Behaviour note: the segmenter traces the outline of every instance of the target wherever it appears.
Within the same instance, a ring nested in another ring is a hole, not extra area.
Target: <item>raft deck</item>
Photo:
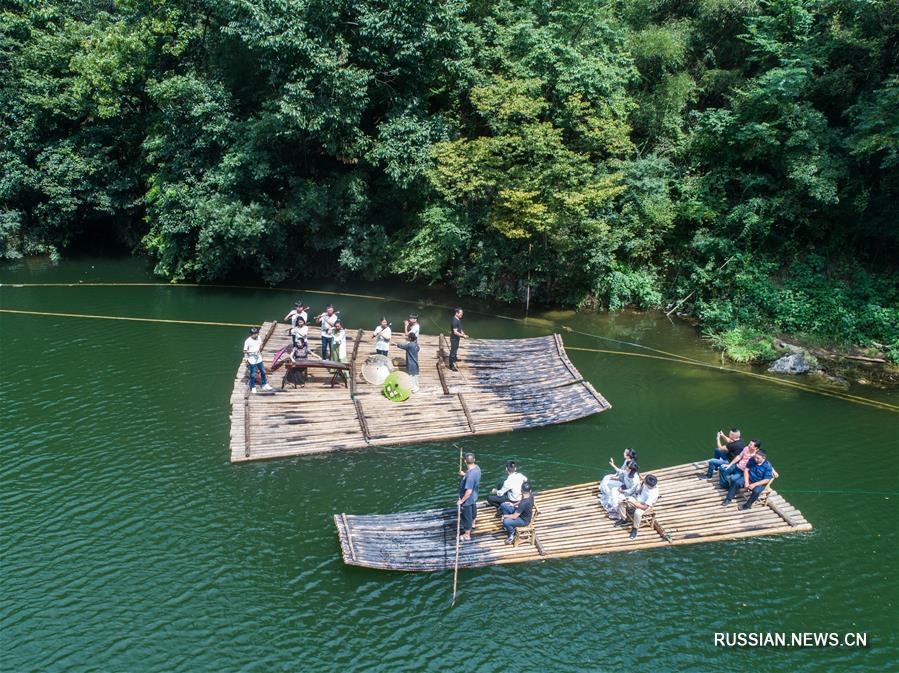
[[[536,544],[505,545],[505,535],[493,508],[482,501],[478,506],[479,514],[471,541],[460,543],[459,567],[474,567],[628,551],[810,531],[812,527],[799,511],[772,489],[765,505],[756,505],[746,512],[737,509],[747,498],[743,491],[729,507],[722,507],[725,491],[714,481],[699,480],[707,468],[704,461],[652,471],[659,478],[660,498],[655,507],[657,527],[642,526],[635,540],[629,539],[629,527],[615,527],[599,504],[598,481],[539,492],[535,496],[539,515],[534,524]],[[434,571],[454,568],[455,555],[456,507],[428,511],[381,515],[334,515],[345,564],[388,570]]]
[[[369,446],[432,441],[510,431],[572,421],[609,409],[611,405],[580,374],[567,357],[560,335],[508,340],[462,339],[457,373],[445,367],[449,346],[446,336],[422,334],[419,339],[420,391],[404,402],[391,402],[383,396],[381,387],[368,384],[361,376],[362,363],[375,351],[372,331],[357,330],[348,332],[349,386],[331,387],[331,374],[321,369],[310,370],[306,387],[280,389],[283,367],[268,377],[276,392],[249,394],[245,362],[238,367],[231,397],[230,461],[234,462],[292,456]],[[274,355],[290,343],[289,325],[267,322],[260,327],[267,375]],[[317,327],[309,327],[309,343],[318,352],[321,335]],[[391,345],[390,358],[404,363],[404,352]]]

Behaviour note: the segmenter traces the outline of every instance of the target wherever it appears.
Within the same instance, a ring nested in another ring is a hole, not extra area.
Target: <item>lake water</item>
[[[246,329],[241,328],[0,314],[2,433],[0,668],[5,671],[720,671],[897,671],[899,616],[899,414],[719,371],[664,360],[571,350],[573,364],[613,405],[612,411],[572,424],[468,440],[490,482],[500,478],[504,459],[517,458],[537,490],[601,478],[608,458],[633,445],[645,470],[707,457],[717,429],[737,424],[762,440],[781,476],[777,488],[816,527],[812,533],[461,571],[458,605],[450,610],[452,573],[391,573],[344,566],[331,515],[415,510],[454,502],[457,451],[447,442],[363,450],[233,466],[228,462],[229,396]],[[4,309],[244,323],[282,317],[300,295],[315,309],[333,300],[351,327],[372,327],[383,312],[397,325],[416,303],[426,331],[446,330],[447,306],[461,300],[468,334],[493,338],[538,336],[561,324],[595,336],[563,332],[567,346],[651,354],[617,339],[716,363],[694,329],[653,314],[584,315],[541,309],[529,323],[513,320],[521,311],[405,284],[307,285],[323,294],[228,288],[144,287],[10,287],[11,283],[156,282],[136,260],[27,261],[0,268],[0,303]],[[714,647],[714,632],[866,632],[867,648],[739,649]],[[856,387],[849,392],[899,405],[898,394]],[[330,291],[393,299],[339,296]]]

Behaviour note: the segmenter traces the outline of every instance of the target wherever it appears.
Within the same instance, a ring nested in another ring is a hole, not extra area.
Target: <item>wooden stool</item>
[[[528,525],[515,528],[513,547],[517,547],[521,543],[527,543],[535,546],[535,524],[539,511],[536,504],[533,509],[530,523]]]
[[[765,486],[763,490],[757,499],[756,502],[762,506],[767,505],[769,495],[770,495],[772,485],[775,479],[779,477],[779,474],[775,471],[772,472],[772,477]]]

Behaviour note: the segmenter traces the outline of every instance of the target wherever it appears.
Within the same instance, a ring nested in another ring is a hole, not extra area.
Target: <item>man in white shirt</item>
[[[647,510],[655,504],[659,497],[658,478],[648,473],[640,485],[636,486],[628,492],[627,497],[619,504],[619,514],[622,520],[626,524],[630,510],[633,522],[630,534],[630,539],[636,538],[642,517]]]
[[[407,338],[409,334],[416,334],[416,341],[420,335],[420,325],[418,322],[418,315],[412,312],[404,322],[404,333]]]
[[[259,329],[254,327],[250,331],[250,336],[244,341],[244,353],[247,365],[247,369],[249,376],[249,384],[251,393],[256,394],[255,374],[257,369],[260,373],[260,379],[264,390],[271,391],[272,387],[268,384],[266,376],[264,364],[261,352],[262,346],[262,341],[259,336]]]
[[[506,464],[506,468],[507,476],[503,483],[491,490],[491,495],[488,495],[487,500],[490,505],[499,508],[503,502],[508,502],[512,504],[517,504],[521,498],[521,487],[527,481],[527,477],[518,471],[518,466],[516,462],[510,460]]]
[[[319,323],[321,328],[321,337],[322,349],[321,356],[323,360],[330,359],[333,342],[333,336],[334,326],[339,318],[332,304],[328,304],[324,313],[321,314],[315,318]]]

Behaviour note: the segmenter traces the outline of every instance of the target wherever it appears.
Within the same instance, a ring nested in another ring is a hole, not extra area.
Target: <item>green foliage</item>
[[[7,1],[0,16],[0,257],[70,249],[107,240],[150,254],[163,277],[214,280],[241,272],[273,283],[312,272],[373,278],[389,274],[452,285],[461,293],[515,301],[527,283],[535,300],[593,308],[658,307],[678,301],[718,335],[741,329],[804,334],[839,343],[896,344],[899,174],[899,4],[885,0],[739,0],[518,1],[309,0],[302,3],[249,0]],[[735,343],[754,342],[755,334],[743,331]]]
[[[726,357],[735,362],[742,363],[765,363],[775,360],[779,356],[770,337],[753,329],[742,326],[738,326],[721,332],[706,331],[704,335],[714,348],[721,351]]]

